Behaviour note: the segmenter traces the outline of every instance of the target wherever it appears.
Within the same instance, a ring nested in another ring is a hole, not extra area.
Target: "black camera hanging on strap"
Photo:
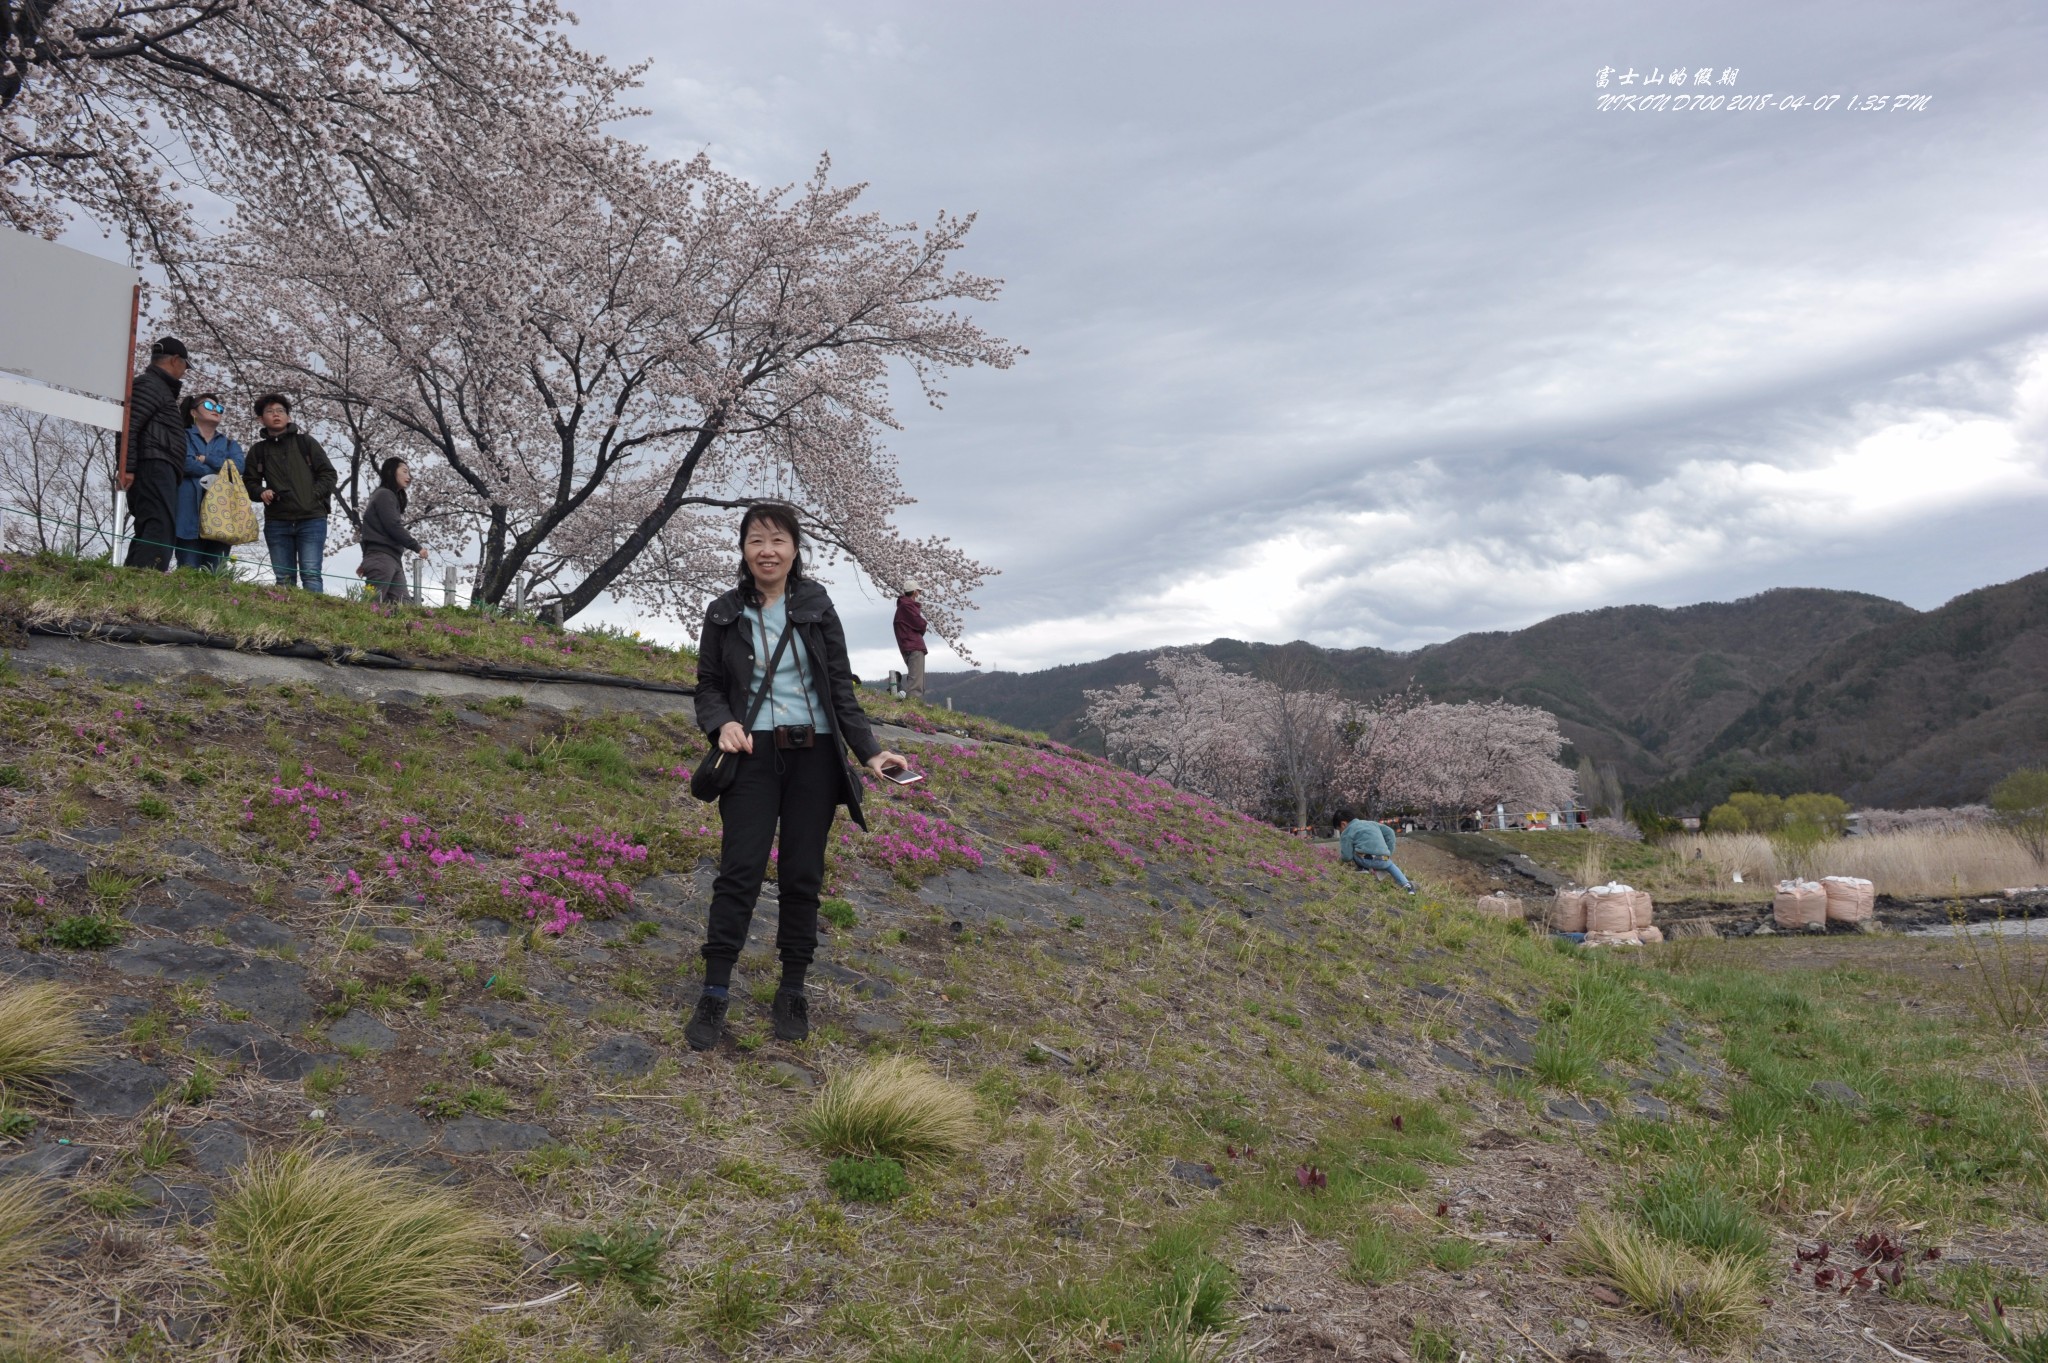
[[[737,775],[741,753],[730,753],[723,750],[716,735],[712,735],[710,751],[693,772],[689,786],[694,797],[706,802],[715,802],[733,783]],[[767,667],[763,682],[753,696],[743,727],[751,734],[756,718],[770,691],[784,651],[796,627],[794,622],[786,622]]]

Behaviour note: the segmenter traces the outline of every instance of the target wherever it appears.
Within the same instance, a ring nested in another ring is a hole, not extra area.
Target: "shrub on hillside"
[[[490,1223],[457,1193],[355,1155],[320,1155],[300,1151],[248,1165],[220,1206],[213,1234],[213,1263],[228,1311],[248,1351],[259,1357],[289,1357],[412,1344],[466,1316],[497,1269]]]
[[[819,1093],[801,1126],[809,1141],[825,1153],[888,1158],[911,1162],[961,1153],[978,1142],[983,1132],[970,1093],[933,1073],[921,1062],[909,1056],[889,1056],[830,1080]]]
[[[88,1033],[79,1018],[85,996],[69,986],[43,982],[0,988],[0,1094],[16,1085],[35,1087],[93,1057],[104,1045]]]

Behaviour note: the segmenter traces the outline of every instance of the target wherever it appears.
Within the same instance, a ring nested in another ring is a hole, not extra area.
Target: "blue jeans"
[[[1359,870],[1388,872],[1403,889],[1413,889],[1412,884],[1401,870],[1390,858],[1359,855],[1354,861]]]
[[[322,567],[328,526],[327,517],[317,517],[294,521],[266,517],[264,531],[277,583],[282,586],[302,585],[306,589],[317,593],[324,590]]]

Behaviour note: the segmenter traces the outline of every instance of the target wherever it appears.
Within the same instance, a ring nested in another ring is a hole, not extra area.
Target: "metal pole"
[[[443,581],[444,605],[450,607],[459,606],[458,569],[453,563],[444,565]]]
[[[411,581],[411,593],[415,604],[424,605],[423,596],[423,563],[416,557],[412,560]]]
[[[513,609],[515,614],[524,612],[526,605],[526,582],[524,578],[516,576],[513,586]]]

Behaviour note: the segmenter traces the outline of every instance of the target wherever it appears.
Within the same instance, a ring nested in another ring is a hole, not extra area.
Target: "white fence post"
[[[443,580],[444,606],[453,607],[459,605],[458,594],[458,567],[452,563],[444,565]]]

